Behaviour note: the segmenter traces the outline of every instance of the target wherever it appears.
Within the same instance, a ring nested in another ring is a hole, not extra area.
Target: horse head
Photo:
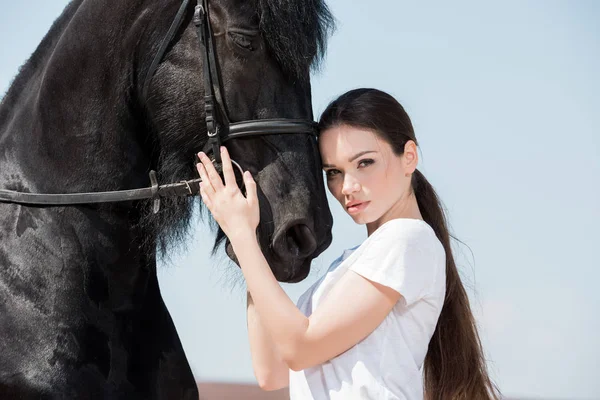
[[[214,45],[213,82],[221,95],[220,114],[233,122],[278,118],[312,120],[310,71],[323,54],[325,38],[331,19],[326,7],[318,1],[312,6],[296,0],[294,7],[288,2],[266,1],[223,0],[206,2],[209,30],[205,45]],[[320,158],[314,137],[305,133],[283,133],[274,135],[245,137],[228,140],[226,144],[233,159],[252,173],[258,183],[261,214],[258,236],[263,252],[278,281],[295,282],[304,279],[309,272],[311,260],[318,256],[331,242],[332,218],[328,207],[320,169]],[[208,60],[189,9],[169,50],[159,56],[162,60],[154,72],[151,67],[157,56],[156,46],[173,27],[172,19],[177,13],[178,3],[172,2],[162,12],[152,14],[146,25],[154,27],[140,42],[142,48],[137,92],[155,153],[154,163],[162,179],[178,179],[193,174],[194,153],[203,149],[207,141],[204,100],[208,90],[206,82]],[[168,232],[178,218],[176,213],[162,220],[162,233]],[[225,239],[227,255],[237,261],[227,238],[219,230],[217,244]],[[177,206],[183,212],[185,207]]]

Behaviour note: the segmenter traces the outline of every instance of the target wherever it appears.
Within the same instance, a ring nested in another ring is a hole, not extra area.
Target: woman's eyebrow
[[[351,162],[363,155],[370,153],[376,153],[376,151],[372,150],[367,150],[358,153],[350,158],[347,162]],[[334,165],[328,164],[323,164],[321,165],[325,168],[329,168],[334,167]]]

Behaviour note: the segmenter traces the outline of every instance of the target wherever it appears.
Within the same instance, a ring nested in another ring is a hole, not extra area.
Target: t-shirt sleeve
[[[422,298],[430,292],[434,286],[440,264],[436,251],[437,239],[427,226],[420,224],[408,223],[391,221],[381,227],[371,235],[378,235],[372,237],[363,251],[349,269],[370,280],[389,287],[399,292],[404,299],[405,305],[409,305]]]

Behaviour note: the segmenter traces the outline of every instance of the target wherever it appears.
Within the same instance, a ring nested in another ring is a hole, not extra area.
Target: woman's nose
[[[348,174],[343,177],[345,178],[344,179],[342,189],[342,194],[347,195],[360,191],[361,187],[359,183],[355,178]]]

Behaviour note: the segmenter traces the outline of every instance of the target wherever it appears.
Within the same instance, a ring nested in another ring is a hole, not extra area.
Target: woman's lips
[[[366,201],[358,204],[356,204],[347,208],[348,213],[350,214],[354,214],[362,211],[369,205],[370,201]]]

